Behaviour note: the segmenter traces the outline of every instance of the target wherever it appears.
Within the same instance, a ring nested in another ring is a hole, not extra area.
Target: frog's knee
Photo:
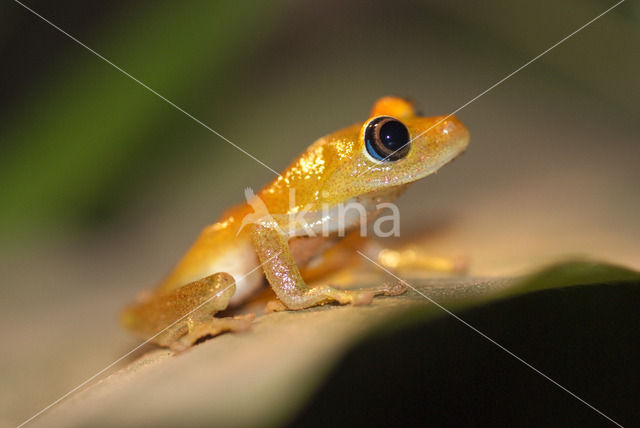
[[[229,274],[224,272],[220,272],[208,276],[187,285],[177,291],[183,295],[179,297],[178,301],[188,301],[192,302],[188,306],[194,305],[194,311],[197,310],[199,314],[212,314],[226,309],[230,301],[236,290],[235,281],[233,277]]]
[[[235,284],[235,279],[229,274],[225,272],[219,272],[208,276],[199,281],[204,288],[203,290],[206,294],[213,293],[218,297],[223,298],[231,298],[235,292],[236,289]]]

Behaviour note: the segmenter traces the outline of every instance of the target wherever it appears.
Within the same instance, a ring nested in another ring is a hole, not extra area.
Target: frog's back
[[[239,279],[258,265],[258,259],[251,245],[250,227],[246,227],[251,221],[268,214],[273,215],[292,213],[302,209],[319,210],[322,204],[326,202],[322,191],[326,180],[341,163],[346,158],[350,157],[354,148],[354,142],[363,123],[358,123],[316,140],[274,180],[257,193],[257,205],[250,205],[255,195],[247,189],[245,196],[248,202],[233,207],[225,212],[218,221],[204,228],[195,242],[185,255],[160,285],[160,290],[167,291],[177,288],[211,274],[222,271],[230,273],[234,278]],[[242,284],[238,288],[238,294],[242,294]]]

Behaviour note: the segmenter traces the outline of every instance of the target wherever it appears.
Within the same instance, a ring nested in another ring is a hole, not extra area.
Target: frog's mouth
[[[361,203],[370,202],[375,204],[379,204],[385,202],[390,202],[394,200],[407,190],[408,183],[391,186],[377,190],[359,195],[354,198],[355,201]]]
[[[451,163],[461,156],[466,151],[468,144],[468,138],[454,144],[434,162],[433,161],[426,163],[425,168],[416,170],[416,172],[407,174],[403,182],[405,185],[419,180],[437,172],[443,167]]]
[[[397,165],[406,172],[400,175],[399,181],[404,184],[413,182],[435,173],[444,166],[450,163],[466,151],[469,143],[470,137],[469,133],[466,127],[454,117],[445,120],[442,118],[443,124],[439,129],[434,130],[435,137],[432,135],[416,138],[412,150],[415,151],[408,156],[406,165]]]

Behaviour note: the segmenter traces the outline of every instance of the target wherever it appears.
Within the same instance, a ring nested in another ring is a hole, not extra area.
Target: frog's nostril
[[[445,119],[443,125],[442,129],[442,133],[448,137],[466,147],[469,141],[469,132],[465,125],[461,122],[454,116],[450,116]]]

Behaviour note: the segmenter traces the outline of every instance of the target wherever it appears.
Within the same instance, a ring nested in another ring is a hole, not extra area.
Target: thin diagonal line
[[[63,395],[42,409],[20,424],[17,428],[20,428],[50,409],[80,389],[99,376],[143,346],[147,344],[164,332],[193,313],[203,306],[240,281],[245,278],[280,254],[282,252],[279,252],[251,270],[241,277],[239,278],[232,284],[218,292],[190,311],[140,344],[135,347],[93,375]]]
[[[416,288],[387,269],[358,250],[355,250],[358,254],[401,282],[439,308],[481,336],[531,369],[552,383],[590,408],[614,424],[622,428],[622,425],[617,422],[595,407],[538,369],[490,337],[467,322],[454,313],[450,311]]]
[[[577,29],[554,44],[536,56],[483,91],[450,113],[430,127],[416,136],[412,138],[406,143],[380,161],[381,162],[385,161],[390,157],[418,138],[420,137],[475,101],[501,84],[546,54],[550,51],[564,42],[621,4],[626,0],[620,0],[620,1],[604,11]],[[358,175],[359,176],[369,171],[372,168],[370,167]]]
[[[74,41],[78,44],[134,81],[176,109],[232,146],[280,177],[280,174],[241,147],[231,141],[227,138],[198,119],[191,114],[162,95],[126,71],[103,56],[52,22],[24,4],[17,0],[13,1],[18,4]]]

